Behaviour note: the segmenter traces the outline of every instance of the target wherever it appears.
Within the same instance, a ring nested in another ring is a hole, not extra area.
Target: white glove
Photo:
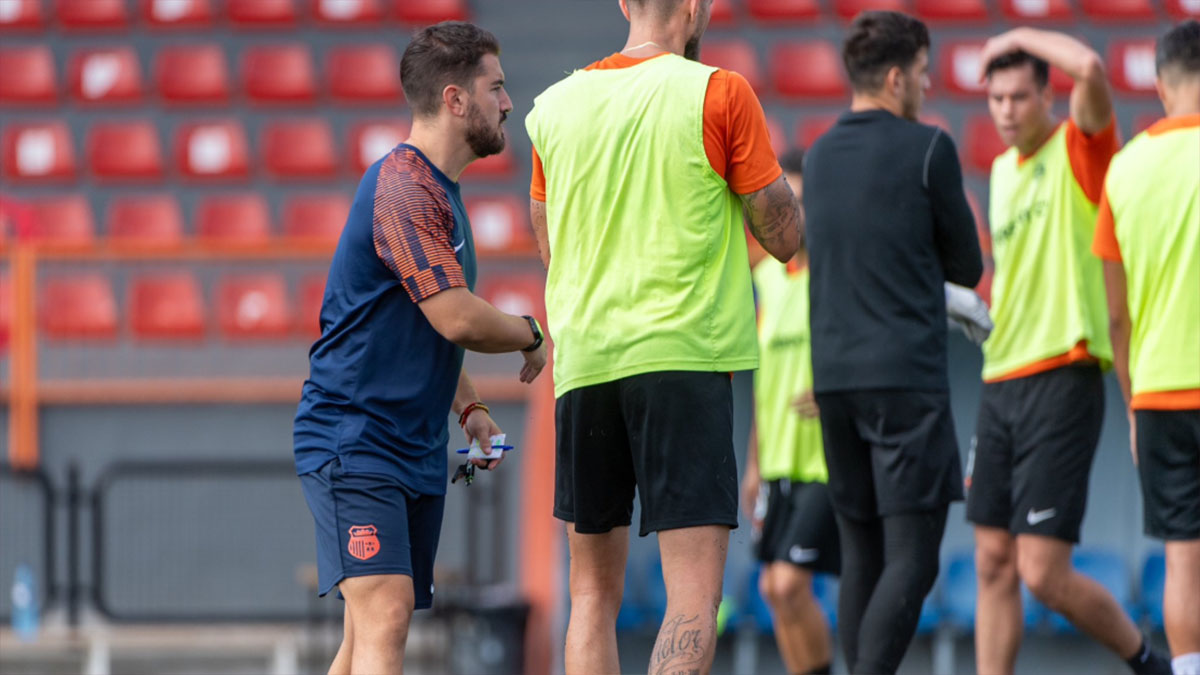
[[[990,318],[987,305],[974,291],[965,287],[946,282],[944,286],[948,321],[950,325],[959,327],[974,344],[981,345],[988,337],[994,326]]]

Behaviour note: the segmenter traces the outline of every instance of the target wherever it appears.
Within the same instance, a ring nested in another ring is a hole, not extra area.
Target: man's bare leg
[[[344,611],[344,628],[343,639],[328,672],[328,675],[351,675],[351,665],[353,641],[353,627],[348,603]]]
[[[667,596],[667,608],[649,664],[649,674],[654,675],[706,675],[711,670],[716,644],[716,619],[722,591],[722,579],[729,538],[729,526],[701,526],[660,531],[658,536]]]
[[[813,575],[809,570],[786,562],[778,561],[765,566],[760,582],[760,590],[774,612],[775,620],[775,635],[784,663],[790,673],[806,673],[830,665],[832,657],[830,630],[826,619],[811,590]]]
[[[566,675],[605,675],[620,672],[615,626],[623,595],[624,573],[628,551],[628,527],[619,527],[602,534],[582,534],[575,532],[573,524],[566,523],[570,557],[569,585],[571,605],[564,657]]]
[[[351,673],[402,673],[406,639],[415,603],[412,577],[406,575],[389,574],[346,578],[338,586],[345,598],[353,629]]]
[[[1166,573],[1163,609],[1165,627],[1171,654],[1176,657],[1191,654],[1200,655],[1200,539],[1165,542]]]
[[[985,526],[975,526],[975,560],[977,583],[977,600],[975,638],[977,671],[980,675],[1009,675],[1014,672],[1017,653],[1022,639],[1023,619],[1017,563],[1016,540],[1007,530]]]

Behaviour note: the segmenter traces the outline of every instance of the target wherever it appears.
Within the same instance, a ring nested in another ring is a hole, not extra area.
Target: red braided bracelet
[[[459,417],[459,421],[460,427],[465,427],[466,422],[470,414],[477,409],[490,413],[490,408],[480,401],[476,401],[467,405],[463,410]]]

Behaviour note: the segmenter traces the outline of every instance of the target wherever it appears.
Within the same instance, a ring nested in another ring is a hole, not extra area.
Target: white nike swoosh
[[[789,552],[789,557],[792,562],[799,563],[814,562],[819,556],[819,549],[807,549],[796,546],[792,546]]]
[[[1027,522],[1031,527],[1056,516],[1056,508],[1051,508],[1038,511],[1031,508],[1027,514]]]
[[[454,247],[453,251],[456,253],[461,249],[462,249],[465,244],[465,238],[464,241]]]

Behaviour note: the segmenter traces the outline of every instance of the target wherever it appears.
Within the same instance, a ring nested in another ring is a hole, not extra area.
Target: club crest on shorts
[[[377,537],[377,528],[373,525],[362,525],[349,527],[350,538],[348,545],[348,553],[355,558],[362,560],[366,560],[376,555],[380,549],[380,543]]]

